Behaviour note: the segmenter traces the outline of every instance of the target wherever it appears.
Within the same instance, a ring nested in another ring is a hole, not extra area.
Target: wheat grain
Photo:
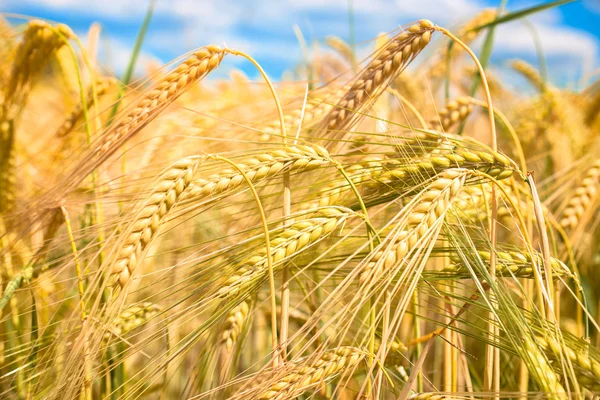
[[[80,161],[60,184],[61,189],[63,193],[75,188],[95,169],[108,158],[127,141],[148,124],[161,112],[178,98],[194,84],[218,67],[226,52],[213,44],[196,51],[162,79],[150,88],[126,110],[119,119],[103,132],[99,142],[95,144],[90,153]]]
[[[432,148],[436,148],[445,143],[449,148],[449,141],[446,135],[441,135],[436,131],[440,130],[445,132],[449,130],[453,127],[462,123],[470,114],[474,108],[473,99],[467,96],[464,96],[448,103],[445,107],[438,111],[437,117],[432,119],[428,122],[428,126],[433,127],[434,130],[416,131],[413,137],[405,139],[400,151],[405,152],[412,152],[416,153],[425,148],[430,152]]]
[[[93,157],[101,157],[117,144],[120,144],[152,120],[156,114],[174,101],[194,83],[208,74],[219,65],[225,54],[223,50],[217,46],[211,45],[197,51],[178,66],[151,89],[146,92],[138,102],[103,135],[102,140],[93,153]]]
[[[548,362],[548,360],[544,354],[540,349],[538,342],[539,337],[534,341],[532,337],[527,334],[523,336],[523,348],[535,370],[530,372],[534,374],[536,383],[537,383],[542,391],[551,395],[551,398],[562,399],[566,399],[567,398],[565,390],[560,383],[557,375]]]
[[[454,126],[463,122],[469,115],[472,112],[474,105],[470,96],[464,96],[458,98],[455,100],[448,103],[445,107],[438,111],[438,116],[430,121],[429,125],[434,127],[443,131],[448,131]]]
[[[415,161],[413,165],[406,165],[386,171],[377,177],[376,182],[373,187],[379,189],[389,187],[395,188],[399,185],[410,185],[424,181],[437,174],[452,168],[459,168],[475,170],[485,173],[498,180],[506,179],[513,175],[514,171],[514,163],[507,157],[499,153],[491,151],[460,149],[452,152],[426,155],[423,159]]]
[[[54,28],[49,24],[40,20],[31,20],[28,24],[16,53],[7,85],[3,89],[2,107],[4,116],[7,120],[12,120],[20,110],[30,92],[32,85],[43,70],[49,60],[49,56],[59,48],[66,44],[63,38],[67,40],[75,36],[69,27],[63,24],[58,24]]]
[[[399,197],[418,184],[448,169],[455,168],[474,169],[488,174],[498,180],[506,179],[514,174],[514,163],[507,157],[499,153],[488,150],[477,150],[459,149],[453,152],[445,152],[427,155],[420,160],[418,159],[406,162],[396,159],[369,156],[345,169],[353,183],[360,189],[364,189],[369,196],[376,202],[387,199],[389,195]],[[357,200],[351,193],[352,189],[346,180],[332,182],[320,190],[318,197],[318,205],[322,206],[335,205],[341,205],[355,208]],[[316,202],[311,204],[310,208],[315,206]]]
[[[484,220],[487,216],[486,209],[491,199],[491,190],[492,186],[489,184],[480,184],[482,185],[467,186],[466,185],[453,202],[453,212],[448,215],[448,220],[451,222],[463,221],[472,222]]]
[[[578,382],[583,386],[590,390],[600,390],[600,362],[589,354],[589,351],[582,349],[574,349],[565,344],[561,344],[554,339],[539,336],[535,339],[539,345],[544,351],[549,360],[558,361],[563,356],[567,358],[572,364],[575,370],[575,374]],[[562,372],[560,365],[554,365],[558,371]],[[589,347],[587,343],[584,346]]]
[[[60,24],[53,28],[45,22],[38,20],[31,20],[28,25],[23,35],[23,39],[17,49],[8,82],[2,88],[0,107],[0,188],[0,215],[11,209],[15,201],[14,187],[16,182],[15,167],[16,163],[14,151],[15,131],[15,126],[33,85],[48,61],[51,54],[66,43],[60,35],[67,39],[73,37],[72,31],[65,25]]]

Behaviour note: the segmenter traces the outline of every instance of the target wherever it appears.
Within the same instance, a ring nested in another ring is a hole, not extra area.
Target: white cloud
[[[132,54],[132,44],[126,43],[122,39],[106,35],[102,35],[99,42],[98,53],[98,61],[102,68],[120,77],[126,70]],[[162,60],[152,53],[141,51],[138,56],[136,63],[136,67],[134,71],[134,77],[140,77],[148,74],[147,67],[158,64],[163,65],[167,60]],[[87,32],[75,32],[84,44],[88,42]]]
[[[600,2],[597,1],[599,0],[584,0],[583,3],[586,8],[591,11],[600,14]]]
[[[545,57],[551,62],[570,62],[571,66],[576,65],[579,72],[585,73],[591,71],[598,61],[598,55],[599,43],[597,38],[590,34],[573,28],[543,23],[535,25]],[[499,27],[495,39],[495,45],[498,51],[518,57],[535,55],[536,50],[531,31],[523,23],[515,22]]]
[[[200,1],[194,0],[157,0],[155,14],[165,18],[170,22],[162,26],[152,25],[144,47],[172,57],[209,43],[223,44],[243,50],[257,58],[285,63],[289,68],[302,56],[292,29],[293,24],[298,24],[309,41],[332,34],[347,38],[349,29],[348,24],[348,0],[257,0],[250,2],[239,0]],[[452,28],[470,18],[485,6],[484,0],[353,0],[356,37],[359,44],[374,37],[381,32],[394,30],[401,24],[407,24],[418,19],[427,18],[441,25]],[[552,9],[528,18],[537,28],[546,55],[552,63],[560,64],[567,60],[589,70],[598,62],[600,44],[595,36],[580,30],[563,26],[559,9]],[[24,2],[68,13],[82,14],[120,21],[141,21],[149,2],[137,0],[105,1],[93,0],[20,0]],[[494,51],[498,54],[527,58],[535,54],[534,43],[530,31],[521,21],[498,27]],[[129,53],[125,47],[113,51],[115,63],[126,63],[129,57],[120,57]],[[511,6],[520,9],[538,2],[533,0],[525,0]],[[598,0],[587,0],[588,6]]]

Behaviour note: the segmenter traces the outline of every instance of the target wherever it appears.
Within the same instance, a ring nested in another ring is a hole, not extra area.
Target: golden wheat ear
[[[391,39],[381,50],[376,53],[375,57],[352,84],[349,90],[329,113],[325,116],[316,131],[328,131],[329,142],[343,139],[346,131],[350,130],[369,108],[390,83],[421,51],[430,42],[434,29],[434,24],[427,20],[422,20],[417,24],[413,25],[404,32]],[[328,147],[334,146],[330,143]]]

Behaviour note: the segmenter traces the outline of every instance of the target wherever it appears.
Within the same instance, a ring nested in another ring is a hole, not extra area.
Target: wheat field
[[[125,83],[98,65],[94,41],[83,43],[68,26],[32,18],[0,23],[0,399],[495,399],[591,399],[600,394],[600,141],[600,79],[577,91],[553,84],[540,69],[517,58],[507,66],[523,77],[528,90],[516,91],[468,47],[508,17],[488,8],[459,26],[442,27],[425,18],[369,41],[369,55],[362,60],[352,45],[333,35],[318,44],[329,50],[312,54],[283,80],[272,80],[245,49],[211,45],[195,49],[164,66],[145,65],[146,75]],[[256,80],[235,69],[226,78],[210,77],[235,59],[256,67]]]

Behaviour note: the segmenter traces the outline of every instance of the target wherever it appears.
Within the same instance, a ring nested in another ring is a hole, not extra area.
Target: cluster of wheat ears
[[[468,46],[498,18],[495,10],[487,10],[449,31],[425,19],[368,43],[373,53],[360,63],[352,46],[335,36],[305,47],[306,58],[274,86],[255,59],[239,50],[210,45],[196,50],[163,67],[147,65],[147,78],[125,85],[102,71],[96,60],[99,27],[93,26],[84,45],[68,27],[35,20],[0,27],[0,378],[0,399],[49,399],[226,398],[239,399],[371,399],[588,398],[600,389],[600,279],[600,157],[597,132],[600,128],[600,79],[578,91],[555,88],[539,70],[520,60],[501,68],[514,68],[526,90],[502,82],[494,69],[485,69]],[[209,78],[233,57],[243,57],[258,69],[255,82],[234,70],[227,79]]]

